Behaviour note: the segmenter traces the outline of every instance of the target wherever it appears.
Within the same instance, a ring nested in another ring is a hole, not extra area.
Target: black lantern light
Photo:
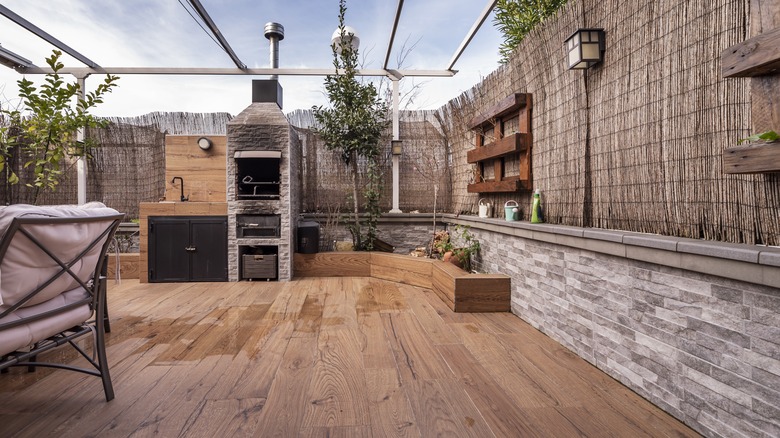
[[[580,29],[573,33],[565,42],[568,64],[568,69],[587,69],[603,60],[603,54],[605,50],[605,34],[603,29],[588,28],[590,29]]]
[[[402,141],[400,140],[391,140],[392,151],[392,155],[398,156],[402,155]]]

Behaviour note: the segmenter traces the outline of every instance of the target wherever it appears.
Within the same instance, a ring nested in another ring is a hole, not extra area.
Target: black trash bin
[[[311,254],[318,253],[319,247],[319,230],[320,226],[318,222],[310,221],[301,221],[298,225],[298,253]]]

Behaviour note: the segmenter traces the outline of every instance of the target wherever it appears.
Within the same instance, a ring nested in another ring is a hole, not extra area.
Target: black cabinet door
[[[190,227],[190,241],[191,281],[227,281],[227,218],[212,218],[192,219]]]
[[[227,281],[227,217],[149,217],[149,282],[156,282],[223,281]]]

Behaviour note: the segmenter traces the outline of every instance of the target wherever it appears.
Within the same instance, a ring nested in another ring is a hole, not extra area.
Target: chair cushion
[[[62,268],[27,237],[17,231],[0,264],[0,305],[12,306],[37,287],[47,281]],[[65,263],[70,262],[110,225],[110,219],[99,222],[63,224],[55,226],[26,224],[25,228],[49,250]],[[70,217],[74,218],[116,215],[118,212],[99,203],[90,203],[80,206],[65,205],[61,206],[37,206],[18,204],[0,208],[0,232],[3,238],[14,217],[42,217],[55,218]],[[51,299],[64,291],[70,290],[79,286],[78,282],[68,274],[63,274],[28,302],[24,306],[33,306]],[[82,281],[87,282],[93,274],[104,240],[103,240],[71,268]]]
[[[26,324],[0,330],[0,354],[6,354],[23,348],[71,327],[81,324],[89,319],[92,314],[89,304],[87,303],[54,316],[32,321]],[[54,309],[60,308],[88,297],[89,293],[80,287],[58,295],[51,299],[37,305],[20,308],[0,320],[0,326],[5,323],[21,320]],[[0,306],[0,313],[8,308],[6,306]]]

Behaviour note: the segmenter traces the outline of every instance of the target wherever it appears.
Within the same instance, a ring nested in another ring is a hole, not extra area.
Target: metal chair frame
[[[38,366],[70,370],[100,377],[103,385],[106,401],[112,400],[114,395],[105,348],[105,335],[108,322],[105,277],[101,275],[107,249],[124,215],[119,214],[107,216],[66,218],[20,217],[13,219],[0,245],[0,264],[4,258],[12,240],[20,233],[30,240],[60,267],[59,271],[42,284],[30,292],[21,300],[0,313],[0,319],[20,308],[62,275],[70,275],[89,294],[85,298],[65,306],[25,318],[0,324],[0,334],[6,329],[33,321],[48,318],[85,304],[89,304],[94,319],[62,331],[48,338],[39,340],[27,350],[10,352],[0,356],[0,371],[7,372],[8,367],[27,366],[31,372]],[[26,225],[64,227],[76,223],[101,222],[110,221],[109,225],[72,260],[68,261],[60,260],[57,256],[26,229]],[[72,365],[38,361],[38,355],[65,344],[69,344],[92,365],[94,369],[78,367]],[[83,281],[70,269],[98,245],[102,240],[103,242],[97,262],[90,279]],[[93,360],[74,340],[94,332],[94,341],[97,360]]]

